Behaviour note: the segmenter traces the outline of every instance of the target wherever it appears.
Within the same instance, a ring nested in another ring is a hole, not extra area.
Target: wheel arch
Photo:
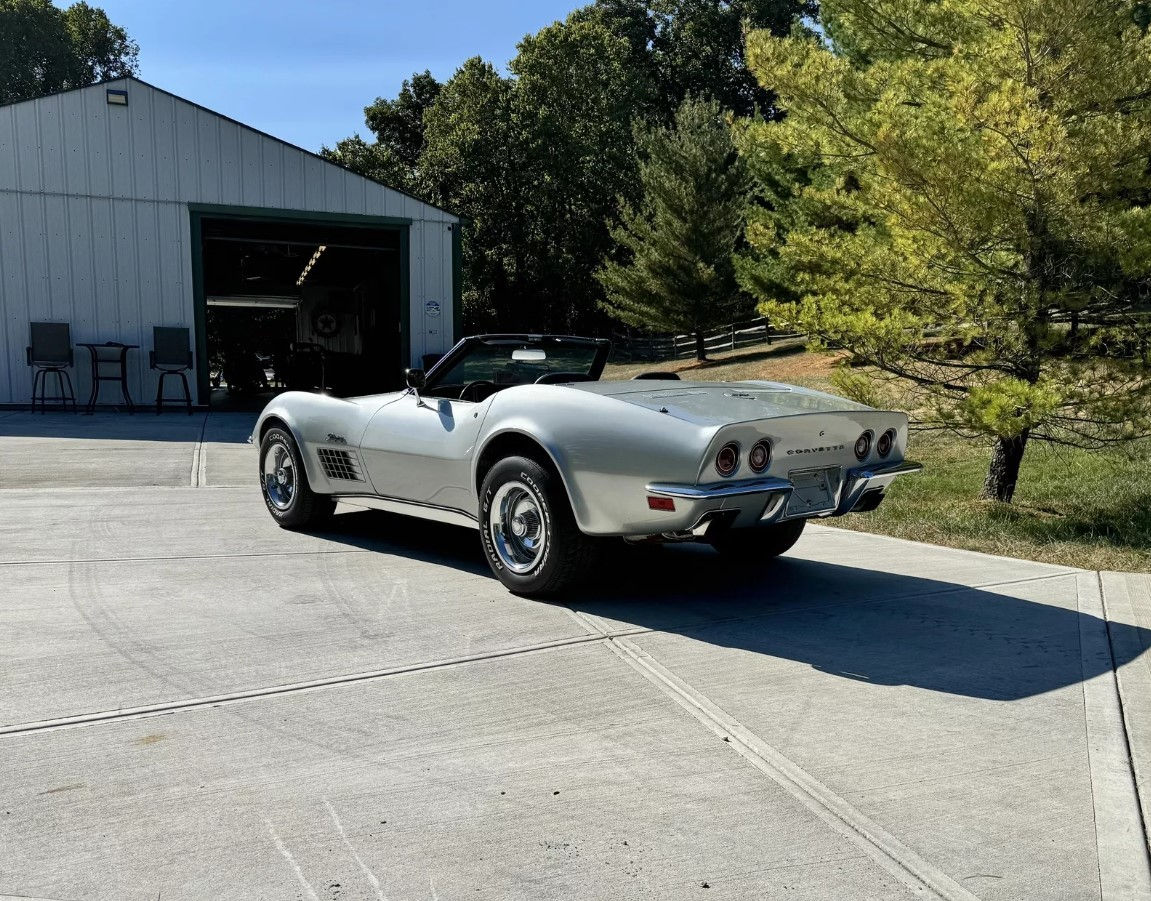
[[[300,440],[298,435],[288,422],[284,418],[277,414],[269,414],[259,425],[257,437],[257,446],[261,444],[267,432],[273,428],[281,428],[290,433],[299,446]]]
[[[476,497],[481,499],[482,485],[487,473],[500,460],[512,456],[524,456],[553,471],[559,478],[578,523],[580,511],[568,477],[553,452],[537,437],[519,429],[506,429],[490,436],[476,455],[473,480]]]
[[[317,486],[328,484],[326,479],[321,480],[322,474],[317,471],[315,463],[306,451],[306,446],[299,431],[289,417],[278,411],[268,413],[261,417],[253,434],[253,442],[259,454],[265,436],[272,428],[279,428],[285,431],[291,436],[295,443],[310,484],[314,491]]]

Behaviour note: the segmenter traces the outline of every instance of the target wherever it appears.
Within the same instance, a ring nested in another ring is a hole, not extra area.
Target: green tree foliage
[[[404,81],[397,98],[393,100],[380,97],[371,105],[365,108],[366,124],[380,143],[392,149],[402,163],[413,168],[417,165],[423,146],[424,127],[423,122],[424,113],[435,101],[443,87],[427,70]]]
[[[628,76],[626,42],[598,23],[575,20],[551,26],[523,40],[510,67],[514,76],[513,125],[522,154],[519,162],[524,191],[521,210],[531,227],[525,236],[530,267],[523,290],[534,311],[519,307],[523,323],[551,329],[574,330],[586,324],[601,295],[592,274],[610,246],[607,224],[617,215],[617,196],[634,197],[636,166],[632,124],[637,87]]]
[[[737,155],[723,111],[717,102],[689,98],[681,104],[672,127],[656,127],[641,134],[638,141],[644,157],[639,174],[644,197],[637,206],[624,205],[621,224],[611,232],[622,253],[606,262],[596,275],[606,291],[605,310],[629,325],[695,334],[697,359],[706,359],[702,331],[731,321],[749,311],[751,304],[736,282],[732,258],[744,227],[749,185],[742,161]]]
[[[1143,301],[1151,264],[1148,157],[1151,146],[1151,40],[1133,18],[1131,4],[1114,0],[828,0],[822,5],[831,46],[811,37],[752,34],[749,61],[762,84],[773,87],[787,113],[782,122],[751,124],[741,138],[767,202],[747,229],[756,253],[739,262],[741,278],[774,320],[790,322],[828,346],[850,349],[856,360],[919,385],[927,421],[994,442],[984,496],[1010,502],[1029,438],[1092,446],[1148,432],[1147,309]]]
[[[426,144],[419,163],[432,199],[468,219],[465,306],[470,326],[568,330],[585,325],[600,295],[592,273],[610,244],[604,222],[615,214],[616,196],[634,186],[634,158],[631,119],[634,107],[634,86],[626,76],[627,44],[596,21],[573,21],[555,24],[524,40],[511,64],[511,77],[503,77],[481,59],[469,60],[447,84],[424,118]]]
[[[661,122],[670,122],[681,102],[688,97],[712,98],[739,117],[753,116],[759,111],[772,115],[772,94],[759,84],[746,65],[745,52],[746,28],[764,29],[778,35],[787,35],[797,20],[815,15],[818,5],[812,0],[598,0],[579,14],[597,18],[627,40],[631,48],[630,65],[632,77],[649,91],[647,114]]]
[[[478,57],[467,60],[449,81],[425,116],[425,146],[420,160],[424,170],[432,174],[432,199],[467,217],[464,265],[464,314],[470,328],[493,329],[514,315],[508,296],[523,297],[522,285],[527,285],[526,264],[528,220],[520,213],[524,198],[524,181],[518,167],[523,155],[512,121],[512,81],[499,75],[492,66]]]
[[[135,73],[138,67],[138,47],[121,27],[112,24],[103,10],[79,1],[64,9],[55,6],[48,0],[0,0],[0,104],[8,104]]]
[[[424,145],[424,114],[432,105],[444,87],[426,70],[405,80],[397,97],[393,100],[379,97],[364,110],[366,124],[376,138],[370,144],[357,134],[337,142],[334,148],[323,147],[320,155],[361,174],[398,189],[425,194],[429,185],[419,175],[419,161]]]
[[[378,141],[369,143],[357,135],[338,141],[334,148],[322,147],[319,154],[329,160],[367,177],[397,189],[411,192],[418,190],[416,171],[401,159],[392,147]]]
[[[597,306],[604,294],[593,274],[613,245],[608,231],[619,215],[619,198],[635,203],[640,198],[633,125],[647,121],[668,125],[688,92],[709,96],[743,116],[768,99],[745,68],[742,22],[785,32],[794,18],[812,12],[812,0],[598,0],[523,41],[506,77],[480,59],[470,60],[442,86],[427,73],[412,77],[395,100],[379,100],[365,111],[376,141],[351,137],[324,151],[328,157],[366,175],[439,203],[466,217],[464,308],[468,327],[594,329],[604,326]]]

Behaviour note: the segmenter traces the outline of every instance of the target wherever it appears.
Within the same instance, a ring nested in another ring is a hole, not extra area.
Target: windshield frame
[[[595,350],[587,375],[590,380],[598,381],[606,364],[612,344],[608,339],[561,335],[508,333],[476,335],[463,338],[425,374],[425,384],[421,392],[433,397],[443,384],[443,378],[450,372],[478,346],[495,344],[518,345],[540,348],[546,351],[549,347],[576,346]],[[515,387],[514,384],[500,387]]]

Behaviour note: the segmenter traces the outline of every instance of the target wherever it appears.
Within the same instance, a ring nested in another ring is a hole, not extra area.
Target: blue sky
[[[584,4],[578,0],[281,0],[260,3],[253,0],[204,0],[192,4],[152,0],[89,0],[102,8],[140,44],[140,77],[161,87],[312,151],[358,131],[367,138],[362,109],[377,96],[394,96],[405,78],[426,68],[443,81],[468,57],[479,55],[502,67],[514,56],[520,39]]]

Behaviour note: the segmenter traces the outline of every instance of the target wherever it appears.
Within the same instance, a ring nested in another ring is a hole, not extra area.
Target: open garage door
[[[207,397],[213,409],[260,409],[274,394],[287,390],[321,391],[341,396],[376,393],[401,386],[405,354],[402,229],[358,227],[317,222],[205,215],[199,218],[202,310],[200,345],[206,357],[201,364],[201,402]]]

